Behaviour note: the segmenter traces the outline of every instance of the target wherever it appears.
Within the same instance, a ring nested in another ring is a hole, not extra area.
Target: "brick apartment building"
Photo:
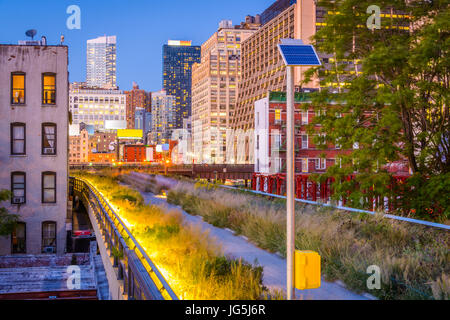
[[[95,132],[94,134],[89,137],[89,151],[92,152],[97,152],[102,153],[114,151],[115,145],[117,142],[117,133],[115,132]]]
[[[125,145],[124,148],[124,162],[130,162],[134,163],[145,162],[146,160],[146,148],[148,148],[144,145]]]
[[[255,129],[254,136],[255,172],[265,174],[286,173],[286,154],[287,150],[286,145],[287,140],[286,133],[286,120],[287,116],[286,107],[286,93],[282,92],[268,92],[266,97],[255,102]],[[306,126],[313,122],[316,112],[312,108],[307,111],[303,110],[304,104],[310,102],[306,93],[296,93],[295,98],[295,110],[294,114],[295,122],[295,165],[296,173],[325,173],[328,168],[336,164],[340,155],[352,153],[352,149],[348,150],[344,150],[337,144],[328,144],[326,149],[321,149],[316,146],[314,142],[316,136],[307,133]],[[385,169],[392,173],[399,175],[410,175],[409,168],[406,159],[393,162],[385,166]],[[333,107],[332,103],[324,108],[323,112],[329,112]],[[356,149],[360,147],[356,143],[352,148]],[[320,126],[316,125],[315,130],[319,132]]]
[[[10,213],[19,215],[20,221],[11,236],[0,237],[0,255],[19,254],[64,254],[66,246],[66,224],[71,222],[67,215],[68,203],[68,78],[68,47],[60,45],[55,46],[38,43],[33,45],[0,45],[0,150],[0,190],[6,189],[11,191],[12,195],[11,201],[1,203]]]
[[[135,129],[135,114],[136,108],[143,108],[147,112],[151,112],[151,93],[138,88],[140,87],[133,81],[133,89],[129,91],[125,91],[126,97],[126,115],[127,129]]]
[[[89,144],[89,139],[88,130],[84,129],[77,135],[69,136],[69,164],[80,164],[88,162]]]
[[[287,115],[286,108],[286,94],[281,92],[268,92],[266,97],[255,102],[255,143],[254,147],[255,161],[255,172],[267,174],[284,173],[286,170],[286,119]],[[317,148],[314,143],[314,137],[307,134],[305,126],[312,122],[316,114],[313,110],[305,111],[301,109],[308,99],[306,94],[296,93],[295,98],[295,165],[297,173],[324,173],[327,168],[335,164],[336,158],[339,154],[350,152],[352,150],[343,150],[337,145],[331,145],[325,150]]]

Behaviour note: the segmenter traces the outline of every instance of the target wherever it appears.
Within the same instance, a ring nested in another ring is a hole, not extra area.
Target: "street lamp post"
[[[290,300],[295,298],[295,291],[293,286],[294,280],[293,278],[294,274],[294,262],[295,240],[295,197],[294,193],[295,183],[294,179],[295,171],[294,128],[295,124],[294,107],[295,109],[294,102],[295,97],[294,88],[294,66],[287,66],[287,91],[286,95],[287,99],[287,130],[286,134],[287,138],[287,152],[286,156],[287,168],[287,213],[287,291],[287,299]]]
[[[287,78],[286,106],[287,112],[287,152],[286,156],[287,170],[287,177],[286,181],[287,185],[287,237],[286,241],[287,255],[287,299],[291,300],[295,298],[294,280],[294,265],[295,243],[295,195],[294,191],[295,187],[295,141],[294,137],[295,115],[295,106],[294,102],[295,98],[294,75],[295,66],[321,66],[320,61],[312,45],[304,45],[302,40],[294,39],[282,39],[278,47],[286,66]]]

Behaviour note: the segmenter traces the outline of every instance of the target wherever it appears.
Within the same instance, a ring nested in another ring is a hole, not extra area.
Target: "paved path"
[[[276,255],[259,248],[242,237],[234,235],[232,231],[215,227],[203,221],[200,216],[193,216],[188,214],[178,206],[167,203],[165,198],[150,193],[140,192],[147,203],[166,206],[171,209],[174,208],[181,211],[187,222],[200,225],[203,230],[208,230],[211,236],[216,238],[217,242],[222,245],[224,254],[237,258],[241,258],[249,263],[253,263],[256,259],[258,264],[264,268],[263,278],[263,282],[265,286],[272,289],[285,290],[286,282],[286,260]],[[354,293],[335,283],[326,282],[322,280],[322,284],[321,288],[312,290],[296,291],[296,297],[299,299],[312,300],[367,300],[368,298]]]

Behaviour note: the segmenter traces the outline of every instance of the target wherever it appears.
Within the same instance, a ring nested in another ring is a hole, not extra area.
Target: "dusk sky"
[[[0,44],[17,44],[18,40],[26,40],[25,31],[29,29],[37,29],[37,34],[35,39],[39,40],[42,35],[46,36],[48,45],[59,44],[61,33],[65,38],[64,44],[69,45],[69,63],[70,81],[85,81],[86,65],[86,40],[105,35],[117,35],[117,82],[121,90],[131,89],[132,81],[136,81],[143,90],[154,91],[160,90],[162,86],[162,46],[169,40],[192,40],[194,45],[200,45],[216,31],[220,20],[232,20],[234,24],[239,24],[248,14],[253,15],[260,13],[275,0],[229,0],[225,1],[213,0],[174,0],[170,1],[140,0],[85,0],[81,1],[69,0],[0,0]],[[78,5],[81,10],[81,30],[69,30],[66,26],[66,21],[70,15],[65,12],[70,5]]]

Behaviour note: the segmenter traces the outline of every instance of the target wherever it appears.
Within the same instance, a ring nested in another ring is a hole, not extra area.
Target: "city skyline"
[[[0,20],[9,27],[0,30],[0,44],[17,44],[19,40],[26,40],[25,31],[29,29],[37,29],[36,40],[45,35],[49,44],[60,44],[60,35],[64,35],[64,44],[69,46],[69,82],[86,82],[86,41],[105,35],[117,37],[117,84],[121,90],[131,90],[133,80],[144,90],[154,92],[161,90],[162,58],[162,47],[169,40],[192,40],[192,45],[202,45],[216,29],[221,20],[232,20],[235,24],[243,20],[245,16],[259,14],[273,2],[272,0],[253,0],[243,1],[231,0],[227,3],[219,2],[196,1],[188,3],[176,0],[169,3],[137,1],[132,3],[119,1],[97,1],[93,2],[83,1],[56,1],[45,0],[40,2],[26,1],[17,2],[9,1],[0,1]],[[65,12],[72,3],[78,5],[81,10],[81,30],[69,30],[66,25],[66,21],[70,15]],[[211,13],[204,16],[205,10]],[[27,6],[27,10],[20,9]]]

